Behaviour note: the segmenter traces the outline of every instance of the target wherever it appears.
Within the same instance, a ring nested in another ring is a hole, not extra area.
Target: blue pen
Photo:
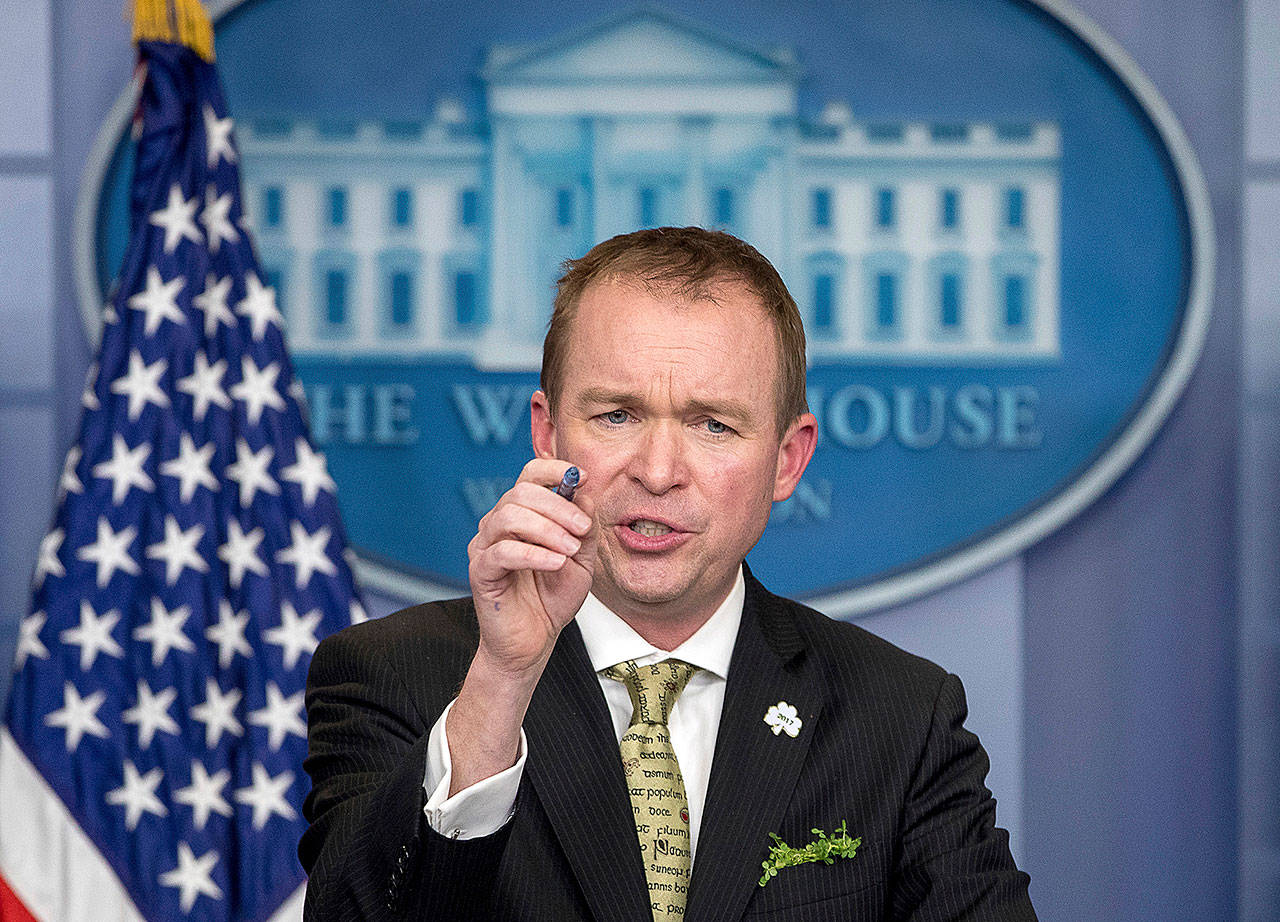
[[[568,500],[572,501],[580,478],[580,472],[576,466],[571,466],[565,472],[560,483],[556,487],[552,488],[556,494]]]

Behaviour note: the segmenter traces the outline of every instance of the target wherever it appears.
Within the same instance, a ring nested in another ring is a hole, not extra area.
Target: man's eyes
[[[615,409],[598,415],[599,419],[612,426],[621,426],[633,420],[632,414],[624,409]],[[735,432],[733,428],[715,418],[706,418],[699,421],[696,425],[705,427],[707,433],[718,436],[731,434]]]

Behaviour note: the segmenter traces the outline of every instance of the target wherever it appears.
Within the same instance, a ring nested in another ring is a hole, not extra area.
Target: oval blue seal
[[[750,563],[768,586],[841,616],[926,593],[1020,551],[1081,511],[1131,464],[1163,422],[1195,366],[1207,327],[1214,252],[1207,192],[1189,145],[1168,106],[1121,48],[1064,2],[1005,0],[819,3],[768,11],[711,1],[690,15],[661,4],[603,9],[584,0],[553,3],[532,20],[517,2],[354,5],[327,0],[260,0],[212,4],[250,222],[264,270],[288,322],[289,341],[367,585],[413,599],[465,590],[467,545],[476,523],[530,457],[528,408],[559,265],[601,239],[642,226],[688,224],[722,227],[752,242],[778,266],[802,309],[810,342],[809,402],[821,425],[819,449],[795,496],[779,505]],[[90,337],[126,237],[128,92],[104,124],[77,220],[77,273]]]

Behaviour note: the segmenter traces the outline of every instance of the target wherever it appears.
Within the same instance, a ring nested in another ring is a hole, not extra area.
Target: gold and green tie
[[[606,669],[603,674],[626,685],[634,708],[630,724],[620,742],[621,758],[631,800],[655,922],[683,919],[690,877],[691,860],[688,806],[684,783],[670,739],[667,723],[672,707],[697,667],[677,660],[670,660],[640,667],[632,660]]]

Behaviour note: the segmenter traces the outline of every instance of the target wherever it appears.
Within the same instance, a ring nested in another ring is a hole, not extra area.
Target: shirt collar
[[[609,609],[592,594],[588,594],[576,618],[593,670],[599,672],[624,661],[659,662],[668,659],[678,659],[722,678],[726,678],[743,611],[745,596],[745,580],[740,566],[730,593],[708,620],[684,642],[669,653],[650,644],[616,614]]]

